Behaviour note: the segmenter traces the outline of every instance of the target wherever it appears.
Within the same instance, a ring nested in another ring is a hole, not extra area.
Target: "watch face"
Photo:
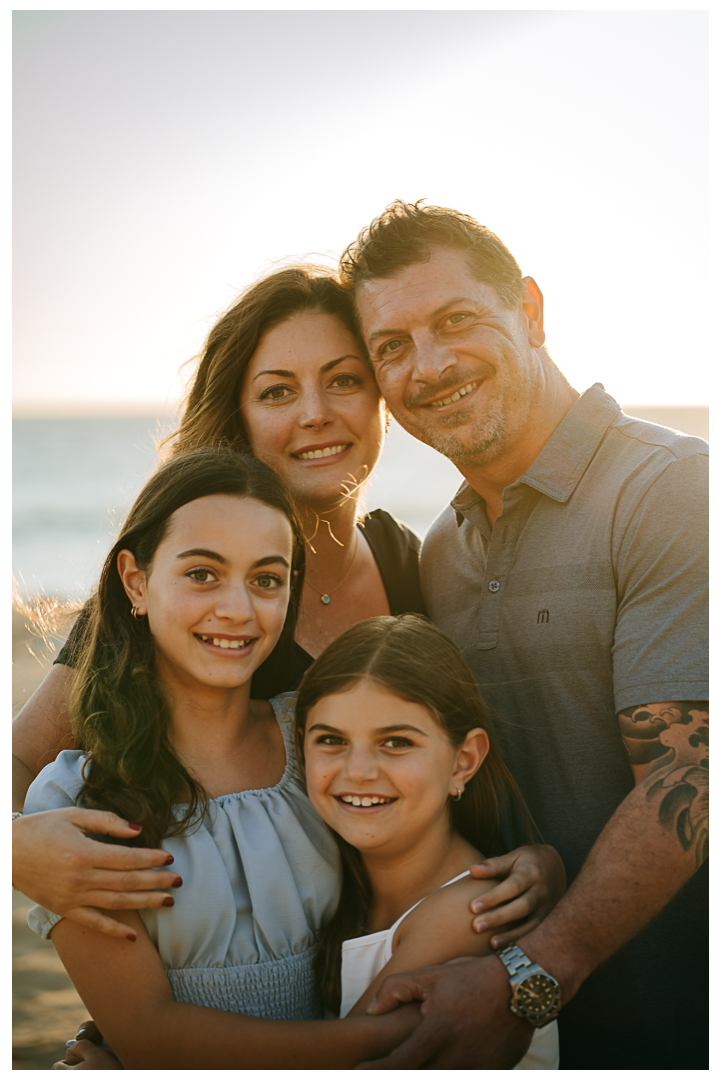
[[[559,1004],[560,997],[559,986],[552,978],[544,974],[534,974],[525,979],[517,988],[516,993],[517,1005],[521,1008],[536,1016],[546,1014]]]

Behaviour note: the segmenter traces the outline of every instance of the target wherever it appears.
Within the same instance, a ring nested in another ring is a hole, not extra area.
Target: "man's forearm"
[[[638,783],[617,810],[596,841],[575,883],[539,928],[521,940],[524,951],[560,981],[563,1001],[567,1003],[590,973],[651,920],[692,875],[707,853],[707,807],[708,773],[707,750],[708,714],[696,702],[640,707],[620,716],[633,738],[625,737]],[[653,752],[653,723],[659,731]]]

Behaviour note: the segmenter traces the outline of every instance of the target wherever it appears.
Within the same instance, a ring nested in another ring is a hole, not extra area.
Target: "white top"
[[[396,931],[405,918],[418,906],[421,900],[411,907],[388,929],[343,942],[341,976],[342,994],[340,1017],[346,1016],[368,987],[389,961],[393,953],[393,943]],[[548,1025],[535,1031],[527,1053],[514,1069],[559,1069],[559,1048],[557,1022],[553,1021]],[[443,888],[470,874],[467,871],[444,883]]]

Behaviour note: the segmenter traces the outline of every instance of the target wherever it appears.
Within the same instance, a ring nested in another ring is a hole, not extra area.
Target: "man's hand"
[[[564,864],[556,850],[548,845],[525,845],[506,855],[488,860],[471,868],[472,876],[479,879],[502,879],[498,885],[472,902],[471,909],[477,916],[472,924],[476,932],[502,927],[504,931],[491,939],[491,947],[501,949],[523,937],[540,924],[565,893],[566,881]]]
[[[71,807],[23,816],[13,821],[13,885],[31,899],[55,913],[111,936],[128,938],[128,927],[95,909],[132,909],[165,907],[172,894],[153,890],[178,888],[183,882],[173,870],[148,869],[173,863],[172,855],[160,849],[153,850],[106,844],[90,839],[85,833],[103,834],[127,838],[136,837],[140,830],[112,813]]]
[[[385,980],[377,996],[368,1008],[368,1013],[377,1014],[393,1010],[398,1004],[416,1000],[422,1001],[421,1011],[423,1019],[410,1037],[387,1057],[357,1066],[364,1069],[416,1069],[421,1068],[452,1069],[512,1069],[526,1052],[533,1034],[532,1026],[509,1011],[510,991],[507,971],[496,957],[459,959],[411,974],[392,976]]]

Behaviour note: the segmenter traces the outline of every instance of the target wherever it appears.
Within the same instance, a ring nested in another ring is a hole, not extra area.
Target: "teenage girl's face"
[[[278,510],[255,499],[213,494],[183,505],[171,517],[166,535],[156,550],[148,575],[137,569],[131,552],[120,552],[117,564],[131,602],[147,615],[157,652],[158,671],[162,680],[170,686],[232,688],[245,684],[273,649],[283,628],[290,594],[292,534],[288,519]]]
[[[484,749],[481,755],[454,747],[426,707],[402,699],[370,679],[363,679],[344,692],[325,696],[309,711],[304,741],[308,795],[317,813],[342,837],[365,854],[390,858],[409,855],[413,849],[449,832],[448,798],[459,786],[463,788],[487,751],[487,737],[482,729],[474,729],[465,741],[469,745],[480,738]]]
[[[357,340],[337,318],[320,312],[299,312],[264,334],[245,374],[241,398],[241,415],[254,453],[278,473],[294,496],[307,504],[333,504],[351,488],[371,475],[381,451],[384,437],[384,413],[377,385],[364,360]]]

